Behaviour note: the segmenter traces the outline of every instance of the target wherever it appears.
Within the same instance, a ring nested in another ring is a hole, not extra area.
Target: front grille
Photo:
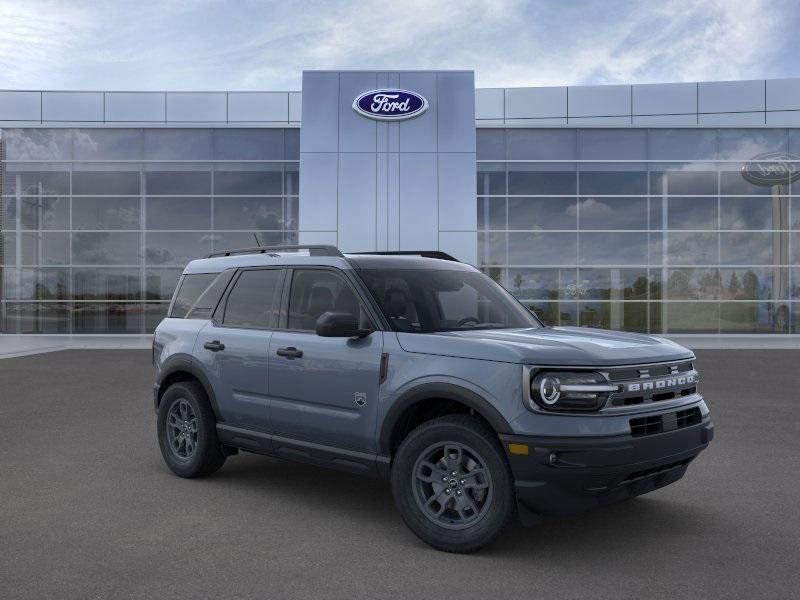
[[[696,374],[692,361],[682,361],[671,363],[614,368],[608,369],[608,377],[611,382],[619,385],[619,390],[611,394],[608,406],[631,406],[665,401],[697,393]],[[634,385],[639,385],[636,389],[629,389]],[[685,381],[679,382],[682,375]]]
[[[686,466],[693,459],[691,458],[680,461],[644,470],[631,473],[621,483],[621,485],[631,483],[638,480],[654,476],[679,468]]]
[[[629,420],[632,437],[639,437],[677,430],[700,423],[702,419],[701,411],[697,406],[691,408],[669,413],[658,415],[634,418]]]

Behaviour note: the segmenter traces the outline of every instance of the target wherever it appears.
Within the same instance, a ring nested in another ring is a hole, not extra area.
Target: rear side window
[[[184,275],[175,296],[169,317],[181,318],[185,317],[194,304],[219,275],[219,273],[205,273],[203,274],[192,274]]]
[[[224,326],[244,328],[274,328],[277,323],[281,287],[283,276],[283,270],[279,269],[244,270],[236,281],[226,301],[223,322]]]

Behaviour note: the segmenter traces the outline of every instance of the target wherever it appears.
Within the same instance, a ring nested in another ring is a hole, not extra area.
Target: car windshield
[[[359,270],[360,274],[389,322],[396,331],[424,333],[484,329],[529,328],[542,326],[540,322],[501,286],[482,273],[463,270],[403,269],[393,270]]]

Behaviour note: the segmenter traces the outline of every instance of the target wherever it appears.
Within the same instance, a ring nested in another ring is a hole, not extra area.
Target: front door
[[[356,315],[364,327],[374,328],[350,281],[334,268],[293,269],[288,300],[288,308],[281,327],[275,331],[270,341],[269,363],[270,424],[275,435],[326,445],[366,452],[375,452],[375,433],[381,358],[383,343],[382,333],[378,330],[363,338],[328,338],[315,335],[315,325],[318,317],[327,311],[348,312]]]
[[[210,322],[200,331],[196,344],[195,356],[201,364],[214,389],[221,421],[228,425],[267,432],[268,428],[268,353],[270,341],[277,320],[284,270],[272,268],[241,271],[233,282],[231,290],[219,308],[215,322]]]

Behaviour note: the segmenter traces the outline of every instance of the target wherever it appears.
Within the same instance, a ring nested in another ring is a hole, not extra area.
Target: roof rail
[[[254,254],[270,254],[279,252],[299,250],[307,250],[310,256],[320,256],[343,257],[342,253],[335,246],[329,245],[279,245],[277,246],[268,246],[244,248],[217,252],[209,254],[207,258],[224,257],[237,255]]]
[[[449,254],[442,251],[434,250],[420,250],[418,251],[407,250],[403,251],[384,251],[348,253],[348,254],[361,255],[381,255],[385,256],[398,255],[405,255],[418,256],[426,258],[431,258],[456,262],[460,262],[458,259]]]

